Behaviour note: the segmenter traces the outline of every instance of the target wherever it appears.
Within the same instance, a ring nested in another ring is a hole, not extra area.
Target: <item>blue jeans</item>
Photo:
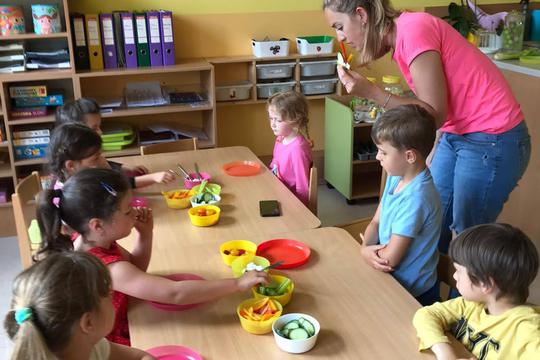
[[[440,282],[436,281],[435,285],[424,293],[414,298],[423,306],[428,306],[433,304],[436,302],[441,301],[440,294]]]
[[[478,132],[461,135],[446,133],[442,134],[436,149],[430,169],[436,187],[440,195],[443,214],[443,222],[439,244],[439,249],[442,253],[447,254],[453,230],[458,234],[467,228],[479,224],[495,222],[511,192],[516,186],[526,169],[529,161],[531,148],[530,138],[526,124],[523,120],[516,127],[502,134],[490,134]]]

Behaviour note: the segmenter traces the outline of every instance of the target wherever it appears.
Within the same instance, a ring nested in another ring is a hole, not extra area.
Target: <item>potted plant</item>
[[[443,19],[447,20],[453,27],[465,37],[470,40],[470,34],[479,27],[475,15],[468,5],[462,0],[460,0],[460,5],[453,2],[449,4],[448,9],[448,16],[444,16]]]

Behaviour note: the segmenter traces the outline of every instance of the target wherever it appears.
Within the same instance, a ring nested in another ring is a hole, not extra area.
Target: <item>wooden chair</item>
[[[21,262],[24,269],[32,265],[32,252],[36,250],[39,246],[39,245],[31,243],[28,231],[31,221],[31,220],[35,218],[36,206],[35,201],[34,201],[41,190],[41,183],[39,173],[35,171],[23,180],[15,187],[15,192],[12,196],[12,202],[16,227]]]
[[[360,233],[364,233],[367,227],[371,221],[373,219],[370,217],[366,217],[368,218],[363,218],[355,220],[349,223],[338,225],[335,226],[345,230],[358,242],[361,244],[363,242],[360,236]]]
[[[197,150],[198,146],[198,142],[197,138],[193,138],[189,139],[185,139],[174,141],[142,146],[140,148],[141,155],[148,155],[153,154],[175,152],[182,151]]]
[[[445,291],[446,295],[441,297],[443,301],[448,299],[450,294],[450,288],[456,289],[456,282],[453,276],[455,271],[452,260],[449,256],[440,253],[439,260],[437,270],[438,278],[440,282],[445,284],[449,290]]]
[[[313,214],[317,216],[318,207],[317,209],[318,195],[318,177],[317,168],[315,167],[311,167],[310,171],[309,184],[308,207]]]

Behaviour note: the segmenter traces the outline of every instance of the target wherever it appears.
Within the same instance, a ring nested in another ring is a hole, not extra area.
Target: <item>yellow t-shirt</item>
[[[540,359],[540,307],[524,305],[514,307],[500,315],[489,315],[482,303],[467,301],[460,297],[441,303],[436,303],[430,306],[419,309],[414,316],[413,322],[420,340],[419,350],[430,349],[433,344],[444,342],[449,343],[448,339],[445,335],[445,331],[450,331],[452,335],[480,360],[506,359],[535,360]]]

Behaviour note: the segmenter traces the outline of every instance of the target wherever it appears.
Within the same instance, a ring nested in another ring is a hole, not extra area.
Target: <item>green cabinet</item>
[[[378,197],[381,178],[381,167],[378,161],[374,159],[364,160],[358,160],[356,154],[360,145],[370,142],[371,136],[371,124],[363,123],[354,124],[353,113],[349,106],[352,96],[334,96],[326,97],[325,104],[325,139],[324,176],[328,184],[334,187],[349,201],[358,199]]]

